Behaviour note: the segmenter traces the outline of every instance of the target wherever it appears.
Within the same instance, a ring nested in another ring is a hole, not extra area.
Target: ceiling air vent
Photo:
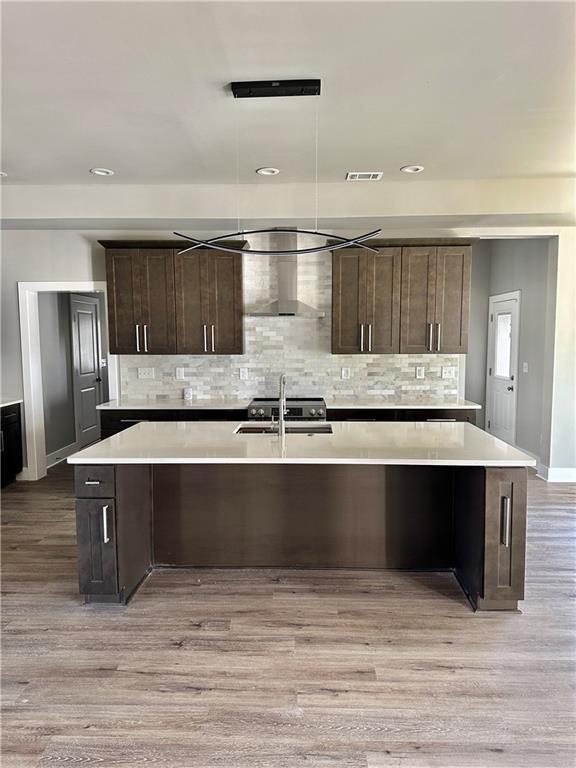
[[[382,180],[383,172],[348,172],[346,175],[346,181],[377,181]]]

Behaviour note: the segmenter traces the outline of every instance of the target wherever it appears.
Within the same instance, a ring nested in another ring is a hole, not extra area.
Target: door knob
[[[102,382],[102,378],[98,377],[94,380],[98,383]]]
[[[508,386],[507,389],[507,391],[514,391],[514,387],[512,386]]]

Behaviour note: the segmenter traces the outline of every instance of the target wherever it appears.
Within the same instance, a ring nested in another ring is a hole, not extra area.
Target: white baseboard
[[[576,467],[550,467],[538,464],[538,476],[549,482],[560,483],[576,483]]]
[[[77,443],[73,443],[62,448],[58,450],[46,455],[46,462],[47,468],[50,468],[65,460],[66,458],[79,450]]]

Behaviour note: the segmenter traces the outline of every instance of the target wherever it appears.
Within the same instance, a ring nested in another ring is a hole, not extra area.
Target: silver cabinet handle
[[[97,480],[88,480],[84,482],[84,485],[89,486],[96,486],[101,484],[101,481]]]
[[[140,327],[139,324],[135,324],[136,344],[136,351],[140,353],[140,346],[139,331]]]
[[[428,422],[457,422],[456,418],[429,418],[425,420]]]
[[[108,505],[104,505],[102,509],[103,536],[103,543],[105,544],[109,542],[110,540],[108,533],[108,527],[107,514],[109,507]]]
[[[502,496],[503,515],[501,537],[501,542],[507,549],[510,545],[511,525],[511,499],[507,496]]]
[[[368,352],[372,352],[372,323],[368,324]]]
[[[207,345],[207,325],[203,323],[203,336],[204,348],[204,352],[208,352]]]
[[[143,328],[144,340],[144,351],[146,352],[150,351],[148,349],[148,339],[147,324],[144,324]]]
[[[440,353],[441,345],[441,324],[437,322],[437,334],[436,351]]]
[[[144,421],[148,421],[148,419],[145,419],[142,418],[138,419],[119,419],[120,423],[139,423]]]
[[[364,353],[364,324],[360,324],[360,351]]]
[[[215,326],[211,324],[211,342],[212,352],[215,352]]]
[[[432,323],[428,323],[429,338],[428,339],[428,350],[432,352],[433,350],[433,325]]]

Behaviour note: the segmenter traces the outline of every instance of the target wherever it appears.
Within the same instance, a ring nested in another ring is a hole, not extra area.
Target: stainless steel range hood
[[[325,313],[320,311],[298,299],[298,257],[294,255],[280,255],[272,258],[272,267],[277,269],[278,287],[277,298],[249,313],[255,316],[287,316],[311,318],[325,318]],[[299,237],[297,231],[293,233],[281,233],[268,235],[270,248],[280,250],[297,249]]]

